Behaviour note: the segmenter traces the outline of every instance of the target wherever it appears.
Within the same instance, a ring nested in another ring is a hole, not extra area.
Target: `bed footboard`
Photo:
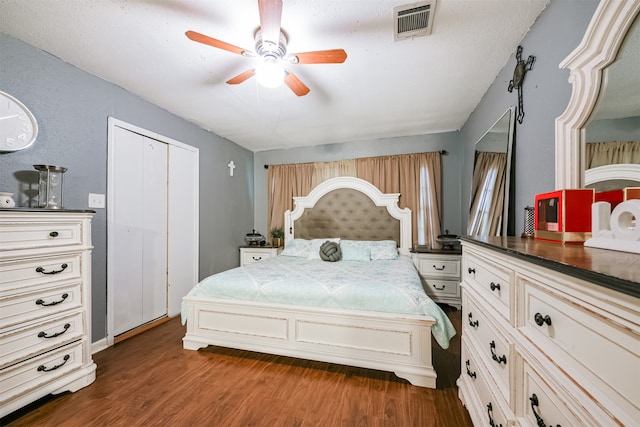
[[[329,309],[194,297],[184,297],[187,305],[187,331],[183,339],[183,349],[193,350],[212,345],[280,355],[393,372],[416,386],[436,388],[436,373],[432,365],[431,342],[431,326],[436,322],[433,318],[417,316]]]

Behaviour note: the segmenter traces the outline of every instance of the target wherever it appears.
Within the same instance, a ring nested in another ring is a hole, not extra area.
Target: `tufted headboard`
[[[398,206],[399,193],[383,194],[374,186],[368,182],[354,177],[338,177],[322,182],[305,197],[294,197],[295,209],[285,213],[285,244],[294,238],[302,238],[306,239],[338,237],[353,240],[395,240],[398,244],[400,253],[407,254],[411,247],[411,211],[407,208],[401,210]]]

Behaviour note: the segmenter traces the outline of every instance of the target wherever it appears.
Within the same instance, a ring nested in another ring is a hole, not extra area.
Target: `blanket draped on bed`
[[[432,328],[432,333],[438,344],[445,349],[449,347],[449,340],[457,333],[446,314],[426,295],[415,267],[408,256],[400,256],[397,260],[355,261],[328,262],[297,257],[277,256],[244,266],[225,271],[205,278],[192,289],[187,296],[256,301],[307,306],[429,316],[435,318],[436,322]],[[184,301],[181,317],[183,324],[187,321]]]

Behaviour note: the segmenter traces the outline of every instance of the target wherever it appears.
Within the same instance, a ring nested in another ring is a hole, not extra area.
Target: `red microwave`
[[[594,201],[595,193],[594,189],[566,189],[535,195],[534,232],[535,239],[563,243],[572,243],[581,244],[591,236],[591,206]]]

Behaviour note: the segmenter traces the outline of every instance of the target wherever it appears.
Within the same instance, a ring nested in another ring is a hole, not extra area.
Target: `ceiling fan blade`
[[[289,57],[294,57],[292,63],[305,64],[334,63],[343,63],[347,57],[347,53],[342,49],[334,49],[330,50],[315,51],[290,54]]]
[[[284,81],[287,86],[298,96],[303,96],[309,93],[310,89],[295,75],[287,71]]]
[[[244,49],[225,42],[202,34],[194,31],[188,31],[184,34],[191,40],[211,46],[241,55],[247,56],[251,55],[251,52]]]
[[[242,83],[248,79],[255,75],[255,69],[250,69],[232,78],[225,83],[229,84],[238,84]]]
[[[282,11],[282,0],[258,0],[260,19],[260,28],[262,35],[262,40],[265,42],[273,43],[274,46],[278,46],[280,38],[281,19]]]

